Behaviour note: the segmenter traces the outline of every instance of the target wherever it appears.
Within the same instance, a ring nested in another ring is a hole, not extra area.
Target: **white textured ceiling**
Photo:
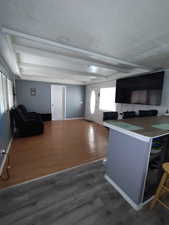
[[[143,66],[149,69],[169,68],[169,0],[163,0],[92,0],[42,0],[38,1],[32,0],[0,0],[0,26],[45,39],[82,49],[102,55],[110,57],[116,57],[124,61]],[[111,62],[107,61],[92,59],[87,55],[61,48],[57,48],[21,38],[11,35],[13,48],[17,54],[17,58],[21,73],[25,76],[30,74],[30,79],[41,74],[44,76],[49,72],[49,76],[56,76],[60,79],[64,78],[65,80],[80,83],[87,83],[99,81],[107,79],[107,77],[116,78],[127,75],[128,70],[124,71],[125,63],[115,71],[113,65],[117,62],[112,60]],[[22,49],[22,51],[17,49],[18,45],[20,47],[25,46],[37,50],[46,51],[48,54],[41,56],[35,50],[30,52]],[[98,66],[97,73],[91,73],[89,66],[94,64]],[[56,54],[53,58],[50,54]],[[141,67],[136,67],[138,71]],[[95,74],[97,78],[94,78]]]

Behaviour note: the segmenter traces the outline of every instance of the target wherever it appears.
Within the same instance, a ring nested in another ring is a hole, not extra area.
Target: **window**
[[[13,92],[13,88],[12,81],[8,79],[7,82],[8,96],[8,104],[10,110],[14,105]]]
[[[2,87],[3,93],[3,98],[4,108],[4,112],[8,111],[7,110],[7,81],[6,76],[2,74],[2,85],[3,89]]]
[[[96,100],[96,95],[94,89],[91,93],[90,102],[90,110],[91,114],[94,114],[95,110]]]
[[[1,114],[2,114],[7,111],[7,80],[5,75],[3,75],[0,71],[0,110]]]
[[[101,88],[100,91],[100,100],[99,109],[105,111],[116,111],[116,107],[115,98],[116,88],[114,87],[110,87],[108,88]]]
[[[0,114],[3,114],[4,113],[4,109],[3,96],[3,92],[2,79],[2,75],[0,71]]]

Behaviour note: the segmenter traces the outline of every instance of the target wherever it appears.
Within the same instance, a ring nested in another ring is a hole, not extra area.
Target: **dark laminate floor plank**
[[[77,196],[74,192],[74,195],[70,196],[69,197],[69,198],[62,201],[56,201],[54,202],[50,201],[51,204],[46,204],[46,207],[40,208],[42,207],[39,208],[40,205],[36,206],[38,205],[35,206],[36,214],[36,220],[41,220],[49,224],[51,222],[58,219],[63,218],[68,214],[72,212],[90,202],[92,202],[95,195],[97,193],[102,190],[102,186],[98,185],[100,186],[90,189],[92,190],[87,190],[79,194],[78,193],[78,198],[75,196]],[[32,215],[30,214],[28,217],[29,217]]]
[[[0,225],[56,225],[137,225],[169,225],[169,212],[160,206],[157,206],[153,211],[146,208],[138,212],[134,211],[114,189],[108,184],[104,178],[104,170],[102,162],[98,162],[93,164],[83,166],[62,174],[54,175],[26,184],[5,190],[0,192]]]
[[[62,183],[61,188],[58,184],[56,187],[52,183],[49,187],[49,183],[47,186],[49,188],[43,189],[44,190],[39,189],[39,194],[37,189],[34,194],[31,189],[31,195],[28,191],[28,193],[12,199],[12,203],[10,200],[4,207],[4,211],[8,209],[8,213],[10,212],[11,214],[16,212],[19,208],[24,208],[28,206],[28,208],[30,204],[35,205],[36,205],[36,208],[40,210],[44,207],[48,206],[48,204],[52,205],[53,203],[63,201],[68,199],[73,196],[79,195],[79,197],[81,193],[84,193],[91,190],[95,189],[90,187],[95,186],[98,190],[98,188],[102,188],[103,185],[100,185],[102,177],[98,177],[94,178],[86,175],[82,181],[82,179],[76,180],[76,185],[69,185],[68,189],[66,184],[66,191],[64,186]],[[9,211],[10,209],[15,211]],[[55,198],[52,197],[55,196]],[[32,201],[29,200],[32,199]]]
[[[58,192],[61,191],[63,192],[65,187],[67,190],[67,185],[69,185],[69,190],[76,182],[76,186],[77,185],[79,181],[80,183],[85,180],[86,178],[89,183],[89,178],[91,178],[93,184],[94,179],[100,178],[101,180],[104,173],[100,169],[98,174],[98,167],[94,166],[90,172],[89,166],[86,166],[86,171],[85,171],[80,168],[76,168],[77,172],[75,174],[74,170],[67,173],[62,174],[58,174],[56,180],[55,175],[53,175],[45,178],[45,182],[41,179],[36,181],[36,185],[35,182],[30,182],[29,185],[24,185],[24,189],[23,187],[22,189],[23,185],[1,191],[3,194],[1,198],[2,202],[4,198],[6,202],[9,199],[15,201],[19,196],[19,199],[22,195],[22,198],[29,193],[29,197],[33,197],[33,195],[36,195],[44,192],[49,190],[47,189],[49,189],[54,187]],[[93,173],[94,174],[96,175],[94,177]],[[11,200],[10,203],[11,205]]]
[[[31,199],[35,200],[35,199],[49,195],[51,191],[56,192],[58,197],[64,197],[65,195],[65,188],[67,193],[71,192],[69,193],[75,192],[81,190],[81,191],[86,190],[87,186],[93,185],[97,185],[97,183],[100,183],[100,179],[102,179],[102,177],[100,173],[99,176],[93,176],[92,174],[93,171],[95,174],[95,169],[91,171],[87,172],[90,174],[84,173],[80,175],[82,176],[76,176],[72,177],[71,175],[65,179],[66,178],[60,178],[57,180],[50,182],[50,178],[46,179],[46,181],[42,184],[36,185],[35,184],[33,188],[31,184],[27,185],[31,187],[29,188],[23,189],[22,190],[22,186],[18,187],[15,192],[15,188],[8,191],[4,191],[4,193],[2,196],[1,201],[3,204],[3,199],[6,203],[9,199],[10,201],[6,205],[7,209],[9,203],[11,207],[14,203],[13,207],[15,208],[15,204],[18,204],[19,200],[22,205],[23,199],[25,203],[27,199]],[[67,185],[69,185],[69,189],[67,189]],[[76,183],[76,185],[73,184]]]

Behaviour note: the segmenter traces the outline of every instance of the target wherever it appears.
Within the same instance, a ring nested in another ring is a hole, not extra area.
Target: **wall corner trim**
[[[106,173],[104,177],[108,182],[108,183],[112,185],[116,191],[118,191],[122,196],[131,206],[131,207],[137,211],[141,210],[143,207],[143,205],[141,204],[137,205],[122,189],[121,189]]]

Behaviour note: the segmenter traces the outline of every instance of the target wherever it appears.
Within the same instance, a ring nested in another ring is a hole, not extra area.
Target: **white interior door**
[[[63,86],[55,85],[51,85],[51,106],[52,120],[64,120],[65,116],[65,109],[66,111],[65,104],[65,98],[66,94],[65,96],[66,88]]]

